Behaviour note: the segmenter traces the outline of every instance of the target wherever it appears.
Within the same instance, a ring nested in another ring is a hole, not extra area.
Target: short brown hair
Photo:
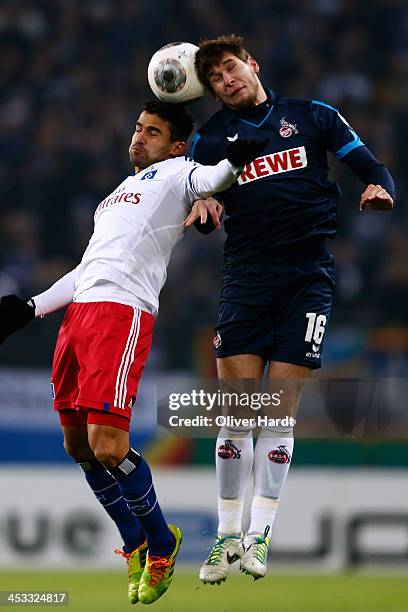
[[[211,69],[215,64],[219,63],[224,52],[230,52],[243,61],[247,61],[249,54],[243,45],[243,38],[234,34],[224,36],[220,36],[214,39],[205,39],[200,41],[198,50],[195,57],[195,67],[199,78],[205,87],[212,91],[211,85],[208,80],[208,75]]]

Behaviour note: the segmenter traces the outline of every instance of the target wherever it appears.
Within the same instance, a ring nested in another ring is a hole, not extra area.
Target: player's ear
[[[173,143],[172,143],[171,147],[170,152],[171,155],[178,156],[185,155],[187,150],[187,143],[184,141],[177,141]]]
[[[250,56],[248,56],[247,62],[251,67],[255,73],[255,74],[259,74],[260,69],[258,64],[257,61]]]

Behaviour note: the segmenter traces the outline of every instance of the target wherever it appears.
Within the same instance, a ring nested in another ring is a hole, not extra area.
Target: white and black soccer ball
[[[148,66],[148,79],[150,87],[157,98],[165,102],[176,103],[186,102],[194,100],[203,96],[205,92],[204,87],[199,80],[194,65],[195,57],[198,47],[193,44],[185,42],[175,42],[164,46],[157,51],[152,57]]]

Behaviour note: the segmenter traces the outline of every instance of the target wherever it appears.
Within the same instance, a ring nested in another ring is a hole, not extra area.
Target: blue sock
[[[146,539],[141,525],[134,513],[129,508],[122,495],[119,485],[113,476],[96,460],[84,462],[78,462],[85,474],[85,478],[99,501],[106,511],[116,524],[124,542],[124,552],[129,553],[136,549]]]
[[[175,546],[174,538],[169,529],[158,502],[153,483],[150,469],[146,461],[131,448],[128,454],[118,466],[110,471],[117,480],[124,499],[141,524],[146,535],[150,556],[167,556],[171,554]]]

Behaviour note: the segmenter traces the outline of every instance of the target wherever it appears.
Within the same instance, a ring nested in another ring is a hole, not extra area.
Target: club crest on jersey
[[[281,129],[280,127],[279,133],[282,137],[287,138],[293,135],[294,134],[298,134],[297,124],[293,124],[289,122],[284,118],[286,117],[282,117],[280,121]]]
[[[301,169],[307,167],[307,159],[305,147],[302,146],[273,153],[257,158],[249,164],[247,164],[237,181],[240,186],[256,180],[285,172]]]
[[[287,449],[285,445],[279,445],[277,449],[272,449],[268,454],[269,461],[280,464],[286,464],[290,462],[291,458],[290,454]]]
[[[231,440],[226,439],[224,444],[220,445],[217,452],[218,456],[222,459],[234,459],[232,458],[240,459],[241,455],[241,451],[233,444]]]
[[[213,344],[216,349],[217,349],[221,346],[222,342],[221,336],[219,332],[218,331],[216,335],[213,339]]]
[[[141,180],[146,180],[153,179],[157,172],[157,170],[153,170],[155,171],[149,171],[144,174],[141,178]]]

